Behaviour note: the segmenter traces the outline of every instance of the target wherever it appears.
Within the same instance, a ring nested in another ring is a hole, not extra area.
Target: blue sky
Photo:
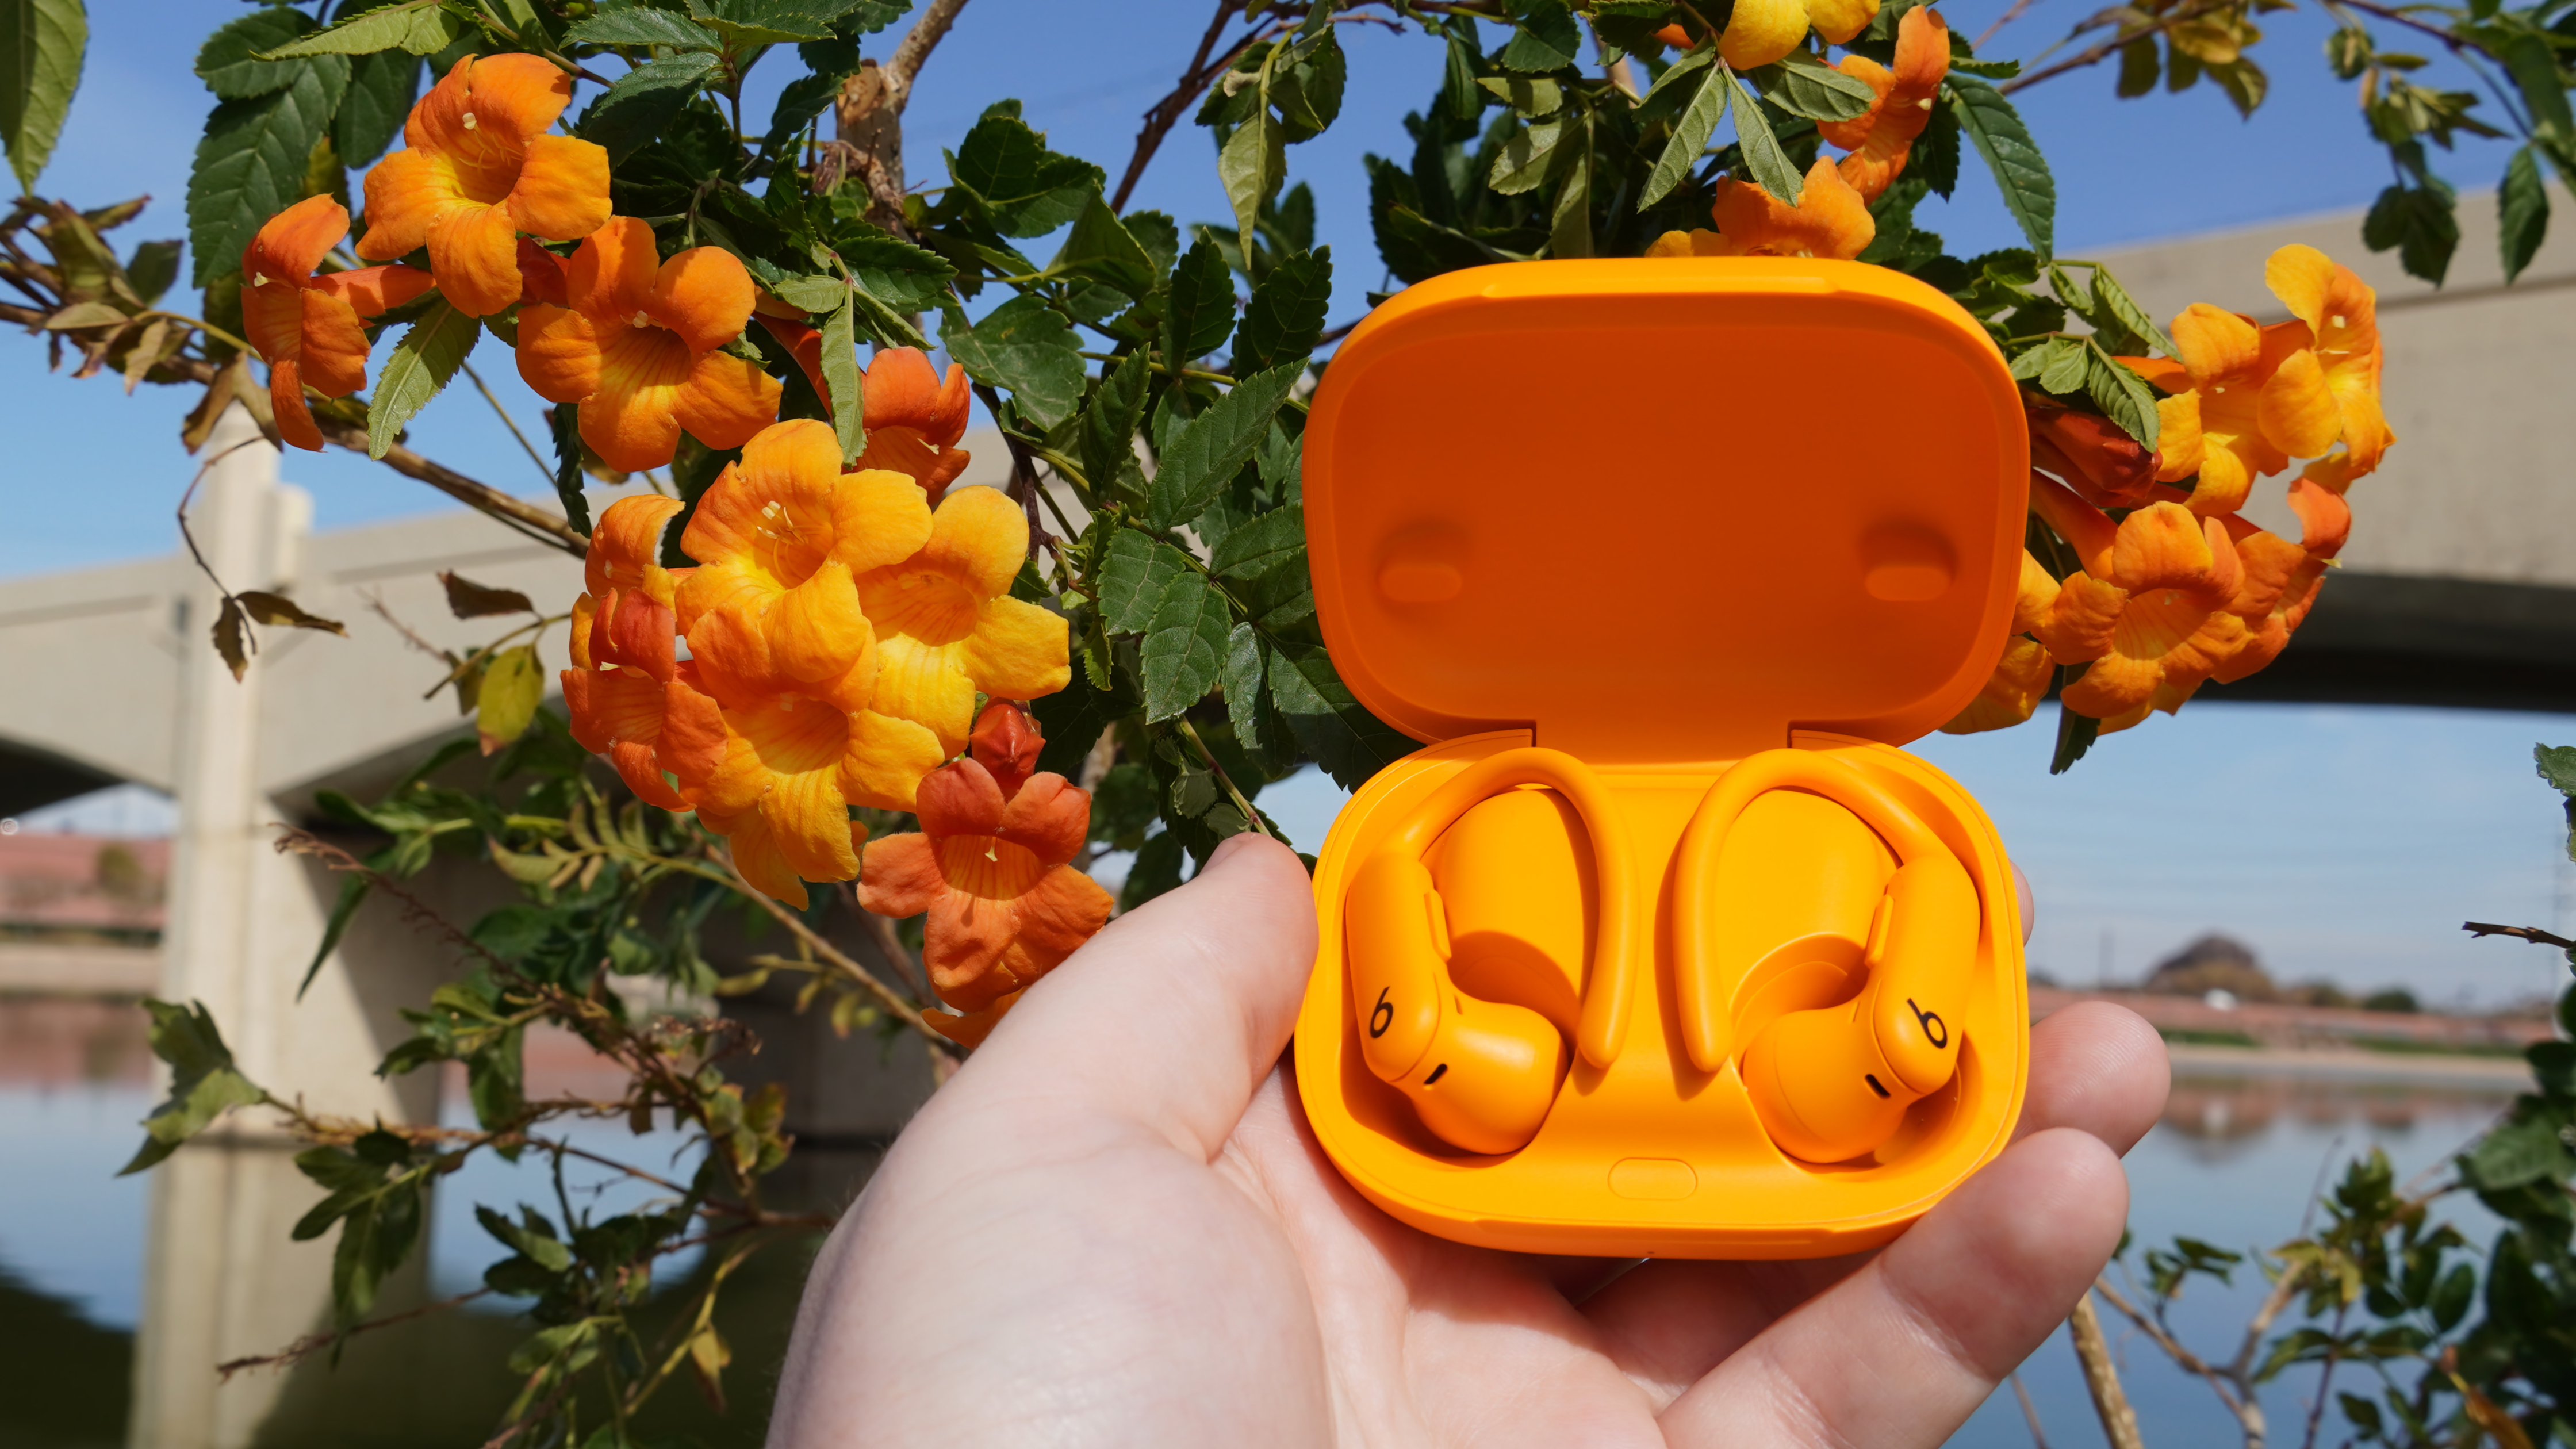
[[[2285,976],[2329,976],[2361,986],[2403,980],[2440,999],[2525,996],[2549,983],[2547,952],[2456,937],[2463,916],[2565,924],[2553,798],[2530,777],[2529,744],[2576,739],[2576,723],[2549,717],[2367,709],[2197,706],[2107,742],[2066,778],[2046,776],[2047,726],[1918,746],[1984,800],[2042,894],[2034,963],[2066,979],[2090,980],[2106,952],[2114,975],[2131,975],[2205,928],[2241,933]],[[2344,86],[2321,63],[2327,20],[2311,5],[2262,18],[2272,98],[2244,122],[2212,87],[2118,103],[2105,67],[2043,83],[2018,99],[2055,169],[2063,253],[2366,204],[2388,177]],[[907,151],[916,184],[941,177],[940,158],[992,98],[1015,95],[1056,147],[1122,171],[1142,111],[1164,92],[1205,22],[1206,4],[1135,0],[1117,7],[973,0],[921,78],[908,116]],[[8,476],[0,577],[165,552],[174,541],[169,512],[191,469],[175,442],[186,393],[44,374],[41,344],[14,333],[0,341],[13,384],[0,399],[18,457]],[[186,166],[209,100],[190,72],[196,41],[242,9],[236,0],[155,0],[97,28],[82,90],[44,186],[87,206],[148,192],[155,203],[119,240],[182,235]],[[1363,152],[1404,148],[1399,120],[1435,87],[1439,52],[1420,38],[1349,26],[1349,98],[1334,130],[1289,154],[1293,177],[1311,182],[1338,263],[1335,321],[1356,316],[1381,280],[1364,213]],[[345,452],[290,457],[286,476],[313,491],[323,528],[431,511],[439,501],[420,486]],[[541,493],[537,472],[472,392],[459,389],[417,421],[415,447],[495,486]],[[1133,203],[1192,221],[1227,217],[1205,133],[1184,124],[1168,142]],[[1964,254],[2018,240],[1974,163],[1955,202],[1923,216]],[[2092,0],[2038,0],[1986,52],[2026,57],[2093,10]],[[2463,190],[2493,185],[2504,151],[2471,139],[2443,167]],[[474,361],[526,426],[537,410],[496,343]],[[2002,9],[2002,0],[1950,0],[1951,24],[1974,36]],[[1297,807],[1311,849],[1337,797],[1307,786]],[[781,60],[746,109],[760,113],[795,65]]]

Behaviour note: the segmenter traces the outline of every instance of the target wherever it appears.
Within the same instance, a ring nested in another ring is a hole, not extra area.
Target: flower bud
[[[2088,502],[2100,508],[2131,507],[2147,502],[2161,464],[2161,454],[2148,450],[2105,417],[2075,411],[2046,398],[2025,395],[2033,466],[2058,476]]]
[[[1014,797],[1036,768],[1045,742],[1040,729],[1020,703],[998,699],[986,705],[969,736],[969,755],[991,775],[1006,799]]]

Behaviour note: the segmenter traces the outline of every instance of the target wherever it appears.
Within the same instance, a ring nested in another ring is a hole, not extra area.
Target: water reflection
[[[328,1243],[288,1244],[284,1228],[314,1195],[275,1146],[191,1147],[162,1181],[116,1177],[153,1097],[139,1011],[106,1003],[0,999],[0,1363],[46,1392],[0,1394],[0,1444],[50,1449],[128,1444],[401,1449],[480,1443],[517,1389],[503,1363],[531,1327],[507,1299],[427,1316],[350,1341],[336,1372],[322,1359],[286,1373],[244,1373],[218,1393],[212,1365],[227,1353],[264,1352],[327,1323]],[[2237,1249],[2269,1247],[2295,1234],[2320,1174],[2380,1144],[2404,1176],[2439,1163],[2510,1100],[2506,1089],[2241,1076],[2179,1078],[2164,1119],[2129,1157],[2133,1229],[2143,1245],[2184,1233]],[[812,1242],[764,1253],[730,1279],[717,1320],[735,1355],[727,1380],[732,1413],[720,1417],[684,1385],[658,1397],[638,1432],[720,1446],[757,1444]],[[392,1312],[471,1289],[503,1251],[473,1223],[472,1203],[555,1202],[551,1178],[534,1159],[521,1168],[480,1161],[437,1194],[423,1262],[387,1288],[381,1311]],[[171,1315],[181,1325],[230,1323],[234,1339],[163,1337],[144,1366],[146,1434],[128,1439],[135,1373],[133,1329],[145,1309],[148,1195],[167,1192],[164,1210],[204,1225],[230,1222],[231,1257],[214,1241],[194,1250],[196,1310]],[[2122,1344],[2127,1380],[2149,1444],[2233,1443],[2234,1427],[2203,1386],[2174,1369],[2142,1339]],[[793,1201],[837,1207],[873,1169],[879,1150],[868,1133],[816,1134],[772,1188]],[[2032,1359],[2024,1374],[2055,1445],[2099,1442],[2081,1381],[2062,1333]],[[2173,1314],[2188,1342],[2229,1350],[2263,1288],[2246,1272],[2232,1288],[2195,1283]],[[619,1123],[580,1126],[585,1145],[681,1174],[680,1135],[664,1131],[637,1141]],[[2031,1439],[2008,1389],[1984,1406],[1954,1443],[2020,1449]],[[644,1321],[648,1334],[693,1305],[704,1262],[672,1261]],[[620,1211],[649,1192],[577,1168],[565,1180],[578,1205]],[[2302,1416],[2314,1375],[2278,1382],[2266,1396],[2276,1423]],[[2449,1206],[2471,1239],[2483,1242],[2495,1225],[2470,1203]]]

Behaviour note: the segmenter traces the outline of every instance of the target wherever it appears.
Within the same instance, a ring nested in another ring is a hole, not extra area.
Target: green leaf
[[[1008,390],[1021,411],[1046,429],[1069,417],[1081,400],[1086,374],[1071,325],[1035,294],[1022,294],[1001,305],[969,328],[961,311],[947,312],[940,335],[949,352],[977,381]]]
[[[1521,76],[1480,78],[1475,84],[1504,101],[1524,116],[1535,118],[1552,114],[1562,107],[1564,91],[1558,82]]]
[[[157,303],[175,281],[184,244],[177,240],[157,240],[139,244],[125,266],[128,282],[136,297],[148,306]]]
[[[372,889],[366,877],[352,874],[342,876],[338,893],[321,939],[297,988],[296,999],[300,1002]]]
[[[2128,42],[2120,48],[2120,62],[2115,92],[2119,98],[2132,99],[2147,95],[2153,90],[2160,74],[2160,54],[2155,37],[2146,34]]]
[[[379,376],[369,410],[367,427],[371,457],[379,459],[396,443],[403,428],[455,376],[481,335],[481,321],[457,310],[442,297],[407,330]]]
[[[2144,448],[2153,451],[2159,447],[2160,419],[2152,390],[2141,376],[2103,350],[2098,343],[2087,339],[2084,345],[2085,359],[2084,386],[2086,393],[2111,421],[2117,424]]]
[[[2056,195],[2053,180],[2045,160],[2012,104],[1990,84],[1973,76],[1953,75],[1945,86],[1949,110],[1989,167],[2008,209],[2041,262],[2052,258]]]
[[[2363,241],[2373,252],[2397,249],[2406,272],[2440,285],[2459,240],[2455,196],[2446,184],[2428,177],[2425,185],[2393,184],[2383,190],[2364,218]]]
[[[747,46],[824,40],[832,35],[831,23],[853,7],[830,0],[688,0],[691,14],[721,35],[727,44],[738,51]]]
[[[83,0],[0,0],[0,138],[23,189],[31,192],[55,145],[81,76],[88,30]]]
[[[657,137],[722,64],[722,58],[714,53],[694,51],[652,60],[627,72],[590,106],[580,121],[580,136],[604,147],[612,165],[620,164]]]
[[[1289,395],[1305,365],[1300,360],[1239,380],[1234,389],[1185,425],[1162,452],[1149,494],[1149,521],[1159,529],[1185,523],[1205,510],[1265,439],[1274,415]]]
[[[1301,505],[1293,504],[1258,515],[1231,531],[1213,551],[1209,564],[1210,572],[1224,579],[1257,580],[1302,557],[1307,545]]]
[[[1755,181],[1784,204],[1795,207],[1800,200],[1804,181],[1790,162],[1768,120],[1732,70],[1722,60],[1713,67],[1728,88],[1739,142],[1746,166]]]
[[[1097,604],[1104,629],[1111,634],[1139,634],[1148,628],[1165,592],[1179,575],[1194,572],[1192,561],[1178,549],[1131,528],[1120,528],[1113,534],[1099,572]]]
[[[2571,799],[2576,799],[2576,746],[2558,746],[2535,745],[2534,756],[2539,777]]]
[[[1546,181],[1557,159],[1557,145],[1568,130],[1569,123],[1560,119],[1525,126],[1512,133],[1496,156],[1487,178],[1488,188],[1501,195],[1519,195],[1534,190]]]
[[[947,293],[956,270],[937,253],[905,241],[871,224],[856,222],[841,227],[831,239],[831,246],[860,287],[890,308],[915,312],[938,306]]]
[[[1078,447],[1093,497],[1105,505],[1120,488],[1122,479],[1142,480],[1133,442],[1145,415],[1151,370],[1150,355],[1140,348],[1106,370],[1081,416]]]
[[[1782,60],[1747,73],[1761,87],[1764,97],[1790,114],[1820,121],[1842,121],[1857,118],[1876,104],[1877,94],[1868,84],[1824,62],[1819,56],[1797,49]]]
[[[2494,1191],[2542,1181],[2564,1181],[2576,1172],[2576,1159],[2560,1135],[2562,1125],[2541,1104],[2541,1098],[2524,1097],[2513,1116],[2478,1140],[2459,1160],[2465,1176],[2477,1188]]]
[[[723,41],[712,31],[672,12],[636,6],[600,12],[569,27],[564,34],[565,43],[610,46],[661,46],[715,50],[721,48]]]
[[[2050,370],[2065,367],[2065,359],[2072,357],[2079,359],[2083,356],[2082,340],[2070,337],[2053,337],[2013,358],[2009,371],[2014,379],[2027,381],[2034,380]]]
[[[1268,737],[1278,726],[1274,715],[1265,706],[1264,657],[1259,634],[1251,623],[1236,624],[1228,637],[1220,680],[1237,742],[1248,750],[1265,751],[1285,743]]]
[[[560,404],[551,409],[551,432],[556,458],[553,484],[569,523],[586,535],[592,528],[587,497],[583,490],[582,443],[578,434],[578,404]]]
[[[2541,149],[2557,164],[2563,184],[2576,186],[2576,124],[2567,93],[2567,82],[2549,37],[2540,31],[2515,32],[2502,46],[2500,56],[2514,80],[2530,116],[2533,134]]]
[[[465,33],[465,24],[446,13],[438,0],[411,0],[401,4],[370,10],[326,29],[267,52],[263,59],[278,60],[324,55],[356,56],[398,49],[415,56],[430,56],[455,44]]]
[[[117,1175],[124,1176],[160,1163],[229,1108],[256,1104],[265,1094],[239,1072],[210,1014],[201,1002],[184,1007],[148,998],[142,1003],[153,1020],[147,1037],[154,1054],[171,1067],[170,1095],[144,1121],[146,1143]]]
[[[544,694],[546,678],[533,645],[519,645],[496,652],[488,661],[478,694],[476,724],[483,754],[490,754],[522,735],[533,721]]]
[[[2516,150],[2507,165],[2499,195],[2499,237],[2503,270],[2508,285],[2519,277],[2545,239],[2549,216],[2549,199],[2530,145]]]
[[[417,99],[422,61],[398,49],[353,58],[347,91],[336,113],[332,130],[333,145],[343,166],[365,167],[381,156],[400,132]]]
[[[951,162],[952,178],[980,201],[997,230],[1007,237],[1039,237],[1077,219],[1089,201],[1103,189],[1106,173],[1090,163],[1049,151],[1043,138],[1015,115],[989,111],[968,133]]]
[[[2084,384],[2087,378],[2090,353],[2085,343],[2060,338],[2071,345],[2055,348],[2043,348],[2042,352],[2050,354],[2047,362],[2034,378],[2041,390],[2054,394],[2069,394]]]
[[[2093,297],[2122,327],[2153,345],[2167,357],[2178,357],[2178,349],[2171,339],[2144,308],[2135,300],[2106,268],[2095,266],[2089,279]]]
[[[324,138],[349,76],[346,64],[334,67],[306,66],[286,88],[252,100],[222,102],[210,113],[195,155],[187,199],[196,286],[237,270],[242,251],[262,225],[300,197],[315,144]]]
[[[1223,345],[1234,329],[1236,300],[1231,273],[1220,247],[1201,236],[1173,268],[1165,312],[1163,351],[1167,364],[1175,370]]]
[[[259,55],[321,29],[316,22],[301,12],[282,8],[265,8],[240,17],[217,29],[200,47],[193,69],[202,81],[221,100],[246,100],[284,89],[294,81],[303,62],[260,60]],[[332,64],[346,65],[345,59],[333,57]]]
[[[1575,64],[1581,48],[1581,32],[1573,15],[1555,0],[1529,0],[1519,8],[1519,24],[1496,60],[1505,68],[1528,73],[1555,71]]]
[[[1075,275],[1099,280],[1138,300],[1150,295],[1158,274],[1153,261],[1096,191],[1090,195],[1065,242],[1046,270],[1049,275]]]
[[[1277,108],[1285,129],[1285,140],[1291,144],[1306,141],[1323,132],[1338,117],[1346,85],[1346,58],[1337,37],[1327,29],[1311,47],[1293,47],[1290,53],[1294,63],[1275,69],[1268,98]]]
[[[855,316],[857,297],[844,285],[840,305],[831,311],[821,329],[819,366],[845,468],[853,464],[866,447],[861,372],[857,362]]]
[[[1302,362],[1312,351],[1323,330],[1332,289],[1332,266],[1329,246],[1310,252],[1299,250],[1277,263],[1254,290],[1244,313],[1230,370],[1239,378],[1288,362]]]
[[[1146,720],[1153,724],[1177,715],[1199,702],[1216,686],[1225,662],[1231,615],[1224,598],[1202,574],[1190,569],[1172,577],[1158,599],[1141,648]]]
[[[1272,700],[1309,755],[1345,790],[1354,790],[1387,765],[1419,748],[1417,743],[1376,718],[1353,698],[1321,646],[1264,644],[1265,676]]]
[[[1569,143],[1559,147],[1565,158],[1559,169],[1561,178],[1552,208],[1549,255],[1558,259],[1590,257],[1593,253],[1591,226],[1591,190],[1593,169],[1593,118],[1588,115],[1569,124]]]
[[[2061,706],[2049,773],[2053,776],[2064,773],[2087,754],[2098,738],[2101,722],[2097,717],[2086,716]],[[2059,673],[2060,688],[2070,684],[2083,673],[2080,666],[2070,672],[2062,668]]]
[[[1641,212],[1662,201],[1697,165],[1719,120],[1724,116],[1733,88],[1723,76],[1722,67],[1708,66],[1701,82],[1674,123],[1674,127],[1649,176],[1638,207]],[[1658,90],[1683,66],[1676,63],[1658,82]]]
[[[833,71],[810,73],[789,82],[781,91],[759,149],[764,158],[775,156],[828,108],[832,106],[849,72]]]
[[[1237,219],[1246,270],[1253,265],[1252,251],[1263,205],[1273,197],[1284,177],[1284,134],[1270,116],[1267,105],[1259,105],[1226,141],[1219,155],[1218,174]]]
[[[1640,127],[1676,114],[1685,106],[1687,97],[1694,97],[1713,77],[1702,73],[1717,58],[1714,46],[1702,45],[1689,51],[1664,69],[1637,104],[1634,114]],[[1684,84],[1693,74],[1703,74],[1698,87]]]

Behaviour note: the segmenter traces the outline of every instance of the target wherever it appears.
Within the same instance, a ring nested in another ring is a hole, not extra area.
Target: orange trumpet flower
[[[517,234],[567,242],[587,236],[609,220],[610,208],[608,154],[595,143],[547,133],[572,96],[570,76],[534,55],[464,56],[413,110],[405,124],[406,147],[381,160],[365,177],[368,230],[357,250],[367,260],[392,260],[426,245],[444,298],[469,315],[488,316],[521,299]]]
[[[247,339],[270,365],[270,399],[280,437],[294,446],[319,452],[323,443],[304,396],[306,385],[328,397],[346,397],[364,387],[369,345],[361,321],[413,300],[434,283],[430,274],[405,266],[381,266],[314,276],[314,268],[349,231],[348,213],[328,196],[314,196],[291,206],[263,225],[243,253],[241,300]]]
[[[1903,172],[1913,143],[1926,127],[1950,63],[1948,31],[1943,17],[1929,6],[1918,6],[1901,17],[1893,71],[1862,55],[1845,55],[1838,64],[1843,72],[1870,85],[1878,97],[1869,110],[1851,120],[1819,122],[1817,130],[1826,141],[1851,153],[1839,161],[1837,169],[1864,201],[1875,201]]]
[[[868,842],[859,890],[862,904],[875,913],[899,918],[925,914],[924,963],[939,997],[965,1015],[927,1017],[941,1033],[966,1045],[977,1045],[1030,984],[1051,971],[1102,928],[1112,902],[1104,888],[1068,863],[1081,851],[1089,832],[1089,795],[1053,772],[1032,773],[1015,789],[1007,789],[978,757],[968,756],[937,770],[921,787],[918,814],[923,830]],[[1016,705],[998,701],[985,712],[989,724],[995,711],[1019,712]]]
[[[1028,524],[1020,507],[996,489],[973,487],[951,490],[937,507],[931,538],[910,558],[860,575],[857,584],[865,613],[876,629],[883,661],[873,701],[878,712],[924,725],[935,734],[944,756],[965,748],[978,693],[994,699],[1033,699],[1061,690],[1070,679],[1068,626],[1064,617],[1007,593],[1028,552]]]
[[[1819,158],[1806,176],[1799,203],[1793,207],[1781,203],[1757,183],[1725,178],[1718,180],[1711,214],[1718,230],[1668,231],[1647,249],[1647,257],[1699,256],[1803,256],[1848,260],[1857,257],[1875,238],[1875,223],[1864,200],[1827,159]]]
[[[529,386],[551,402],[580,404],[579,429],[583,441],[612,468],[635,472],[671,462],[683,427],[711,449],[739,447],[776,418],[780,386],[754,363],[717,350],[740,335],[753,308],[754,288],[740,261],[718,247],[695,247],[660,262],[650,227],[635,218],[612,218],[584,241],[565,269],[566,306],[531,303],[520,314],[518,366]]]
[[[571,653],[575,667],[561,672],[571,731],[583,747],[607,758],[638,797],[663,808],[684,811],[692,803],[685,789],[675,789],[663,776],[666,770],[686,782],[706,776],[720,760],[725,735],[718,707],[697,685],[694,668],[675,660],[672,605],[677,576],[659,564],[659,535],[682,505],[676,500],[656,495],[620,499],[601,515],[585,559],[585,590],[573,609]]]
[[[2357,477],[2374,471],[2394,438],[2385,421],[2379,395],[2383,352],[2375,319],[2375,293],[2347,267],[2337,264],[2313,247],[2295,244],[2278,249],[2266,262],[2266,284],[2311,331],[2314,349],[2338,412],[2343,442],[2350,453],[2349,476]]]

